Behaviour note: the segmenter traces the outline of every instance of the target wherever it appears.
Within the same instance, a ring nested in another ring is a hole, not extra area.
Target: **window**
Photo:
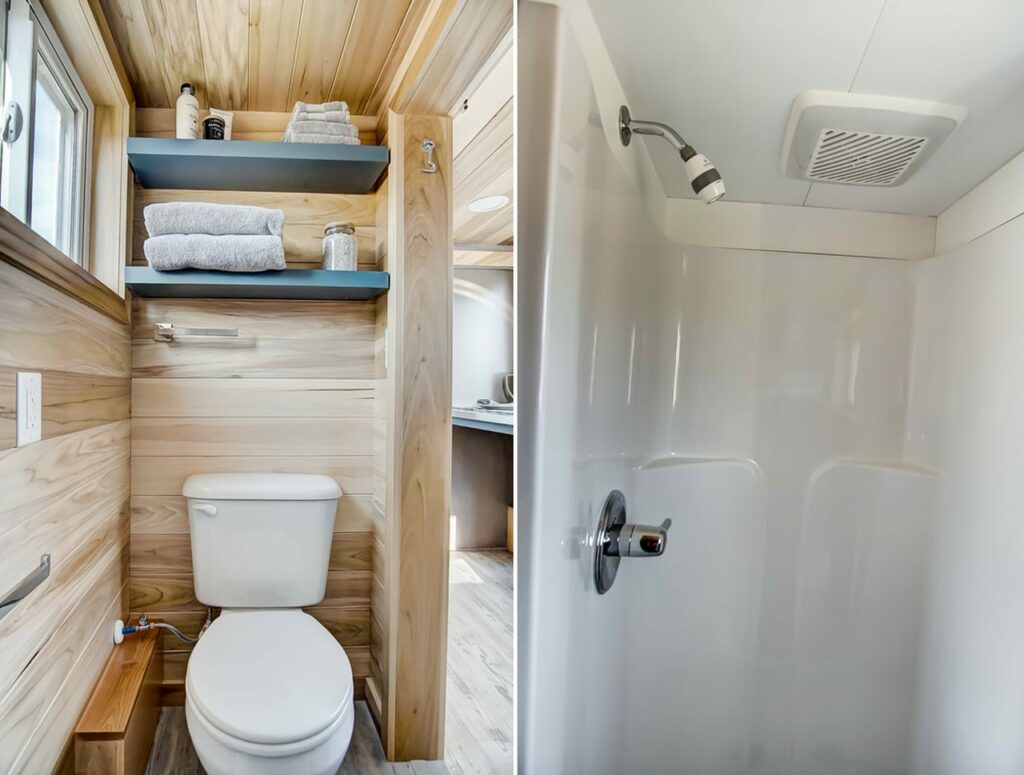
[[[0,205],[30,225],[32,229],[78,263],[86,263],[89,167],[93,106],[67,55],[37,0],[10,0],[5,19],[4,96],[4,133],[0,158]]]

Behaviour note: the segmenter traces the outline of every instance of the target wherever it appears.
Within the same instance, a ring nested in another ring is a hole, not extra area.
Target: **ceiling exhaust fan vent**
[[[798,95],[793,105],[786,134],[781,166],[783,174],[812,181],[845,185],[894,186],[904,183],[965,119],[966,108],[927,101],[839,92],[807,91]]]
[[[827,128],[822,130],[811,156],[807,176],[811,180],[858,185],[888,186],[896,184],[904,173],[911,167],[928,143],[928,137],[854,132]]]

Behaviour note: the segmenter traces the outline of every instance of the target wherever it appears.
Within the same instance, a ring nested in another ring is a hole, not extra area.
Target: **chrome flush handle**
[[[664,553],[667,543],[667,535],[672,523],[671,519],[666,519],[658,526],[631,524],[626,521],[626,504],[624,495],[619,490],[613,490],[606,499],[599,518],[594,549],[594,578],[596,591],[602,595],[610,589],[616,577],[620,559],[626,557],[657,557]]]

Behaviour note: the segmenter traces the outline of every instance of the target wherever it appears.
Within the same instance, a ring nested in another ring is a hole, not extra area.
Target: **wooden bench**
[[[160,713],[160,689],[163,663],[160,641],[160,630],[152,629],[144,632],[128,635],[122,644],[116,646],[75,730],[75,772],[79,775],[143,775],[146,769]]]

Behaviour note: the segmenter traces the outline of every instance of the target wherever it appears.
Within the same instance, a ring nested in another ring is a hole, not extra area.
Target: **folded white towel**
[[[297,101],[293,108],[293,113],[303,112],[312,113],[321,113],[339,111],[347,113],[350,109],[345,101],[335,101],[319,104]]]
[[[301,111],[292,113],[292,121],[314,121],[340,123],[347,123],[350,119],[350,115],[348,111],[331,111],[320,113],[313,113]]]
[[[289,124],[285,131],[290,131],[295,134],[317,134],[348,137],[359,137],[359,132],[358,128],[350,124],[344,123],[336,123],[316,121],[297,121],[293,120]]]
[[[152,268],[161,271],[168,271],[189,268],[241,272],[254,272],[286,269],[283,241],[279,236],[265,235],[237,235],[215,236],[203,234],[170,234],[148,238],[143,245],[146,258]]]
[[[298,134],[287,131],[282,142],[291,143],[335,144],[354,145],[361,145],[360,141],[358,137],[349,137],[319,134],[312,134],[302,133]]]
[[[147,205],[144,209],[144,220],[149,237],[173,234],[247,235],[282,235],[285,217],[282,210],[252,206],[215,204],[196,202],[170,202]]]

